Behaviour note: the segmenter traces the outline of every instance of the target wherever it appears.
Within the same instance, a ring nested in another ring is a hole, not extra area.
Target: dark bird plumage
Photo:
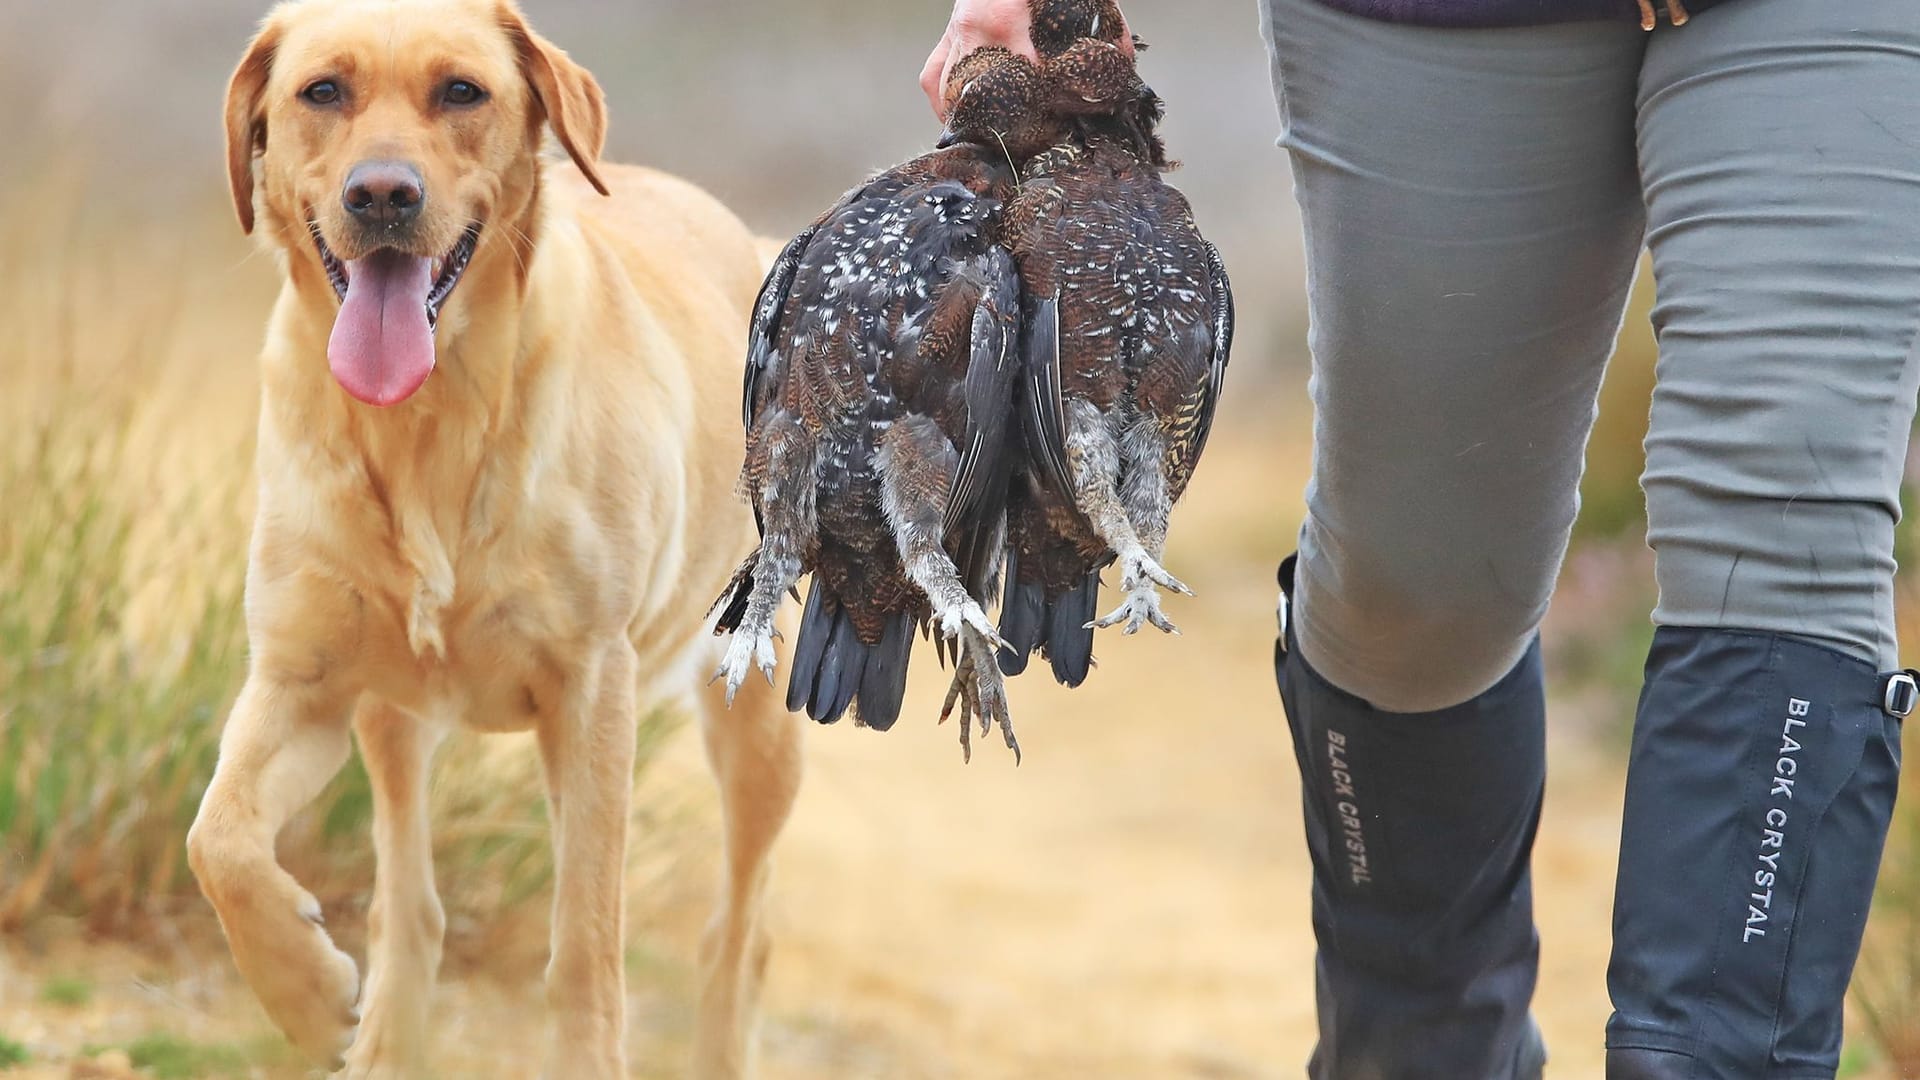
[[[1000,722],[1017,754],[994,653],[1002,643],[987,616],[1003,555],[1008,459],[1020,438],[1011,403],[1018,374],[1018,281],[1009,252],[996,241],[1001,208],[1014,176],[1008,164],[973,141],[889,169],[854,191],[786,247],[767,278],[755,307],[743,398],[748,442],[741,483],[756,512],[763,540],[720,599],[717,632],[736,635],[719,672],[733,690],[755,665],[771,676],[773,612],[803,573],[812,576],[789,676],[788,706],[829,724],[854,708],[858,724],[884,730],[899,717],[914,629],[929,629],[960,672],[964,743],[971,716]]]
[[[763,540],[717,603],[717,632],[735,634],[719,671],[731,693],[756,665],[773,678],[773,613],[803,575],[813,576],[792,658],[788,705],[830,723],[854,708],[858,723],[884,730],[898,719],[915,628],[931,632],[956,671],[943,718],[960,706],[963,748],[976,717],[983,732],[998,721],[1017,756],[1003,682],[1040,649],[1061,681],[1076,686],[1089,674],[1095,626],[1151,624],[1171,632],[1155,586],[1187,590],[1160,566],[1172,506],[1183,493],[1207,438],[1232,343],[1232,296],[1218,253],[1200,236],[1185,198],[1160,178],[1168,163],[1157,129],[1162,103],[1136,74],[1114,0],[1031,0],[1039,66],[1003,49],[980,49],[955,64],[944,90],[950,125],[939,150],[879,175],[846,197],[782,251],[755,305],[743,399],[748,438],[741,488],[753,504]],[[1118,562],[1124,603],[1098,619],[1101,570]],[[1005,580],[998,630],[984,613]]]
[[[1044,60],[1058,56],[1085,39],[1118,45],[1127,25],[1115,0],[1030,0],[1031,27],[1030,34],[1036,50]]]
[[[1185,196],[1163,181],[1164,151],[1155,129],[1161,106],[1121,51],[1101,41],[1081,41],[1045,64],[1043,96],[1059,129],[1055,144],[1023,161],[1020,187],[1008,207],[1008,235],[1023,282],[1021,411],[1026,444],[1009,495],[1009,553],[1000,629],[1009,646],[1001,656],[1003,670],[1017,675],[1035,649],[1045,652],[1059,681],[1076,686],[1088,675],[1094,627],[1123,624],[1131,634],[1147,623],[1173,633],[1155,586],[1189,591],[1160,566],[1172,507],[1186,488],[1210,430],[1231,348],[1233,309],[1229,282],[1217,251],[1200,234]],[[1095,620],[1100,570],[1117,561],[1124,600],[1118,610]]]

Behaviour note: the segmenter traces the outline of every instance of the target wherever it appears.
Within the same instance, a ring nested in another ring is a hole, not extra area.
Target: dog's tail
[[[1091,668],[1094,633],[1091,623],[1095,620],[1101,571],[1094,568],[1077,586],[1049,598],[1046,584],[1023,572],[1017,554],[1009,550],[999,631],[1010,647],[999,652],[1000,670],[1012,677],[1025,671],[1031,654],[1039,648],[1049,660],[1056,680],[1069,687],[1079,687],[1087,677]]]
[[[787,706],[792,712],[804,709],[811,718],[825,725],[836,722],[857,702],[856,724],[885,732],[894,725],[901,711],[916,620],[910,611],[889,616],[879,641],[870,645],[861,640],[850,614],[817,576],[809,591],[791,662]]]

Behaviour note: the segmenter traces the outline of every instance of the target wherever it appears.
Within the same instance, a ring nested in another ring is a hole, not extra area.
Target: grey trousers
[[[1597,393],[1643,242],[1653,254],[1660,353],[1644,483],[1660,593],[1657,624],[1787,632],[1893,668],[1893,533],[1920,363],[1920,5],[1913,0],[1738,0],[1650,34],[1622,22],[1488,30],[1439,30],[1369,21],[1305,0],[1262,0],[1284,130],[1306,233],[1316,434],[1295,614],[1302,656],[1332,683],[1388,712],[1424,712],[1456,705],[1488,689],[1517,663],[1543,616],[1568,541]]]

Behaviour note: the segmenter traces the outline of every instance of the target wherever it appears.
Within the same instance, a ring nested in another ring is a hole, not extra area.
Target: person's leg
[[[1438,30],[1379,22],[1330,10],[1316,0],[1269,0],[1276,86],[1306,234],[1316,451],[1299,570],[1299,634],[1306,658],[1333,683],[1383,709],[1416,713],[1456,705],[1487,689],[1518,663],[1543,615],[1576,511],[1578,480],[1603,368],[1619,328],[1644,230],[1633,149],[1633,94],[1644,36],[1630,25],[1587,23],[1526,29]]]
[[[1285,132],[1306,233],[1316,416],[1314,474],[1278,674],[1300,765],[1313,879],[1321,1039],[1309,1071],[1320,1080],[1424,1077],[1489,1080],[1538,1075],[1542,1050],[1527,1014],[1538,962],[1527,866],[1544,776],[1542,679],[1533,640],[1567,543],[1599,379],[1618,330],[1643,227],[1633,143],[1634,92],[1645,39],[1630,25],[1599,23],[1493,31],[1431,30],[1358,19],[1309,0],[1267,0],[1266,17]]]
[[[1645,484],[1661,594],[1630,764],[1610,970],[1609,1077],[1808,1078],[1835,1075],[1841,1031],[1841,1002],[1858,947],[1897,781],[1899,720],[1906,684],[1878,672],[1897,666],[1891,591],[1898,494],[1920,367],[1920,23],[1911,0],[1741,0],[1652,35],[1640,91],[1639,142],[1659,300],[1655,316],[1661,355]]]

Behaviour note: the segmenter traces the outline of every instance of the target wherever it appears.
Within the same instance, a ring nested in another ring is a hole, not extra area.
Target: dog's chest
[[[468,530],[458,536],[417,522],[396,531],[394,574],[384,576],[382,609],[392,614],[380,636],[387,639],[381,651],[405,662],[374,662],[373,689],[395,700],[416,700],[420,707],[448,709],[469,725],[488,730],[524,729],[557,704],[596,642],[624,630],[618,607],[623,590],[606,576],[594,539],[552,522],[521,529]]]
[[[366,686],[378,695],[416,710],[445,714],[469,726],[485,730],[516,730],[528,727],[554,708],[579,670],[581,657],[589,651],[574,617],[547,597],[519,589],[497,592],[465,591],[456,577],[449,602],[418,603],[419,588],[408,596],[394,596],[385,628],[368,636]]]

